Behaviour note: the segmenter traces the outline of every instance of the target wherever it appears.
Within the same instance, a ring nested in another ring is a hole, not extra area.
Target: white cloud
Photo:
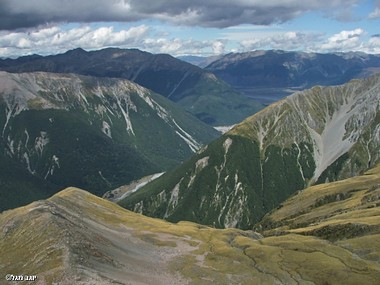
[[[220,54],[224,52],[225,44],[228,40],[200,40],[172,38],[168,34],[163,38],[160,32],[156,33],[154,29],[144,25],[135,26],[128,29],[116,30],[111,26],[95,28],[87,25],[83,25],[69,29],[63,29],[59,27],[47,27],[32,31],[7,32],[5,31],[0,32],[0,57],[15,57],[32,54],[39,54],[44,55],[60,53],[79,47],[87,50],[104,48],[108,47],[131,48],[137,48],[155,53],[168,53],[173,55],[194,54]]]
[[[376,36],[368,37],[367,32],[361,28],[357,28],[357,29],[339,32],[326,38],[324,34],[320,33],[312,33],[291,31],[283,32],[276,32],[266,36],[261,33],[256,33],[252,32],[249,39],[240,41],[240,47],[238,51],[242,52],[261,49],[301,50],[301,51],[327,53],[332,52],[340,52],[359,51],[374,54],[380,54],[380,37]]]
[[[186,38],[186,32],[183,38],[178,31],[174,32],[176,36],[171,36],[171,31],[164,35],[161,30],[144,24],[124,29],[107,26],[100,27],[91,25],[61,26],[47,26],[33,30],[9,32],[0,30],[0,57],[18,57],[23,55],[36,54],[44,55],[61,53],[79,47],[88,50],[110,47],[129,48],[136,48],[154,53],[168,53],[174,55],[213,55],[233,51],[241,52],[260,49],[270,49],[295,50],[326,53],[330,52],[361,51],[369,53],[380,53],[380,37],[369,37],[366,31],[361,28],[340,32],[328,37],[321,33],[312,32],[286,31],[279,28],[271,29],[254,27],[250,31],[247,26],[240,29],[230,29],[226,32],[222,31],[213,38],[201,40]]]
[[[225,50],[225,46],[224,42],[223,42],[219,40],[220,41],[216,41],[212,43],[212,49],[214,54],[223,54]]]
[[[364,30],[360,28],[357,28],[357,29],[349,31],[343,31],[337,34],[336,34],[329,38],[329,41],[338,43],[346,41],[352,39],[356,39],[361,36],[364,32]]]
[[[307,33],[292,31],[286,32],[277,32],[268,36],[263,36],[259,33],[258,37],[253,36],[252,39],[240,41],[240,46],[243,51],[259,49],[271,49],[294,50],[301,50],[308,51],[313,49],[314,45],[320,41],[322,36],[320,33]]]
[[[4,32],[0,32],[0,56],[4,57],[17,56],[36,53],[41,54],[50,54],[64,52],[71,48],[81,47],[85,49],[93,49],[102,48],[110,46],[131,47],[138,46],[143,42],[145,38],[149,33],[149,29],[145,24],[140,26],[132,27],[126,30],[115,31],[113,27],[102,27],[94,29],[89,26],[84,26],[73,28],[68,30],[64,30],[58,27],[49,27],[30,32],[23,31],[10,33]]]
[[[329,52],[334,51],[358,51],[363,49],[363,43],[361,39],[362,35],[364,35],[365,31],[361,28],[357,28],[357,29],[349,31],[342,31],[339,33],[334,35],[327,39],[327,41],[321,45],[321,50]]]
[[[373,37],[369,39],[368,43],[365,47],[365,50],[362,50],[368,53],[380,54],[380,37]]]
[[[224,46],[227,41],[223,40],[209,40],[203,41],[188,39],[182,39],[176,38],[172,39],[168,38],[157,38],[151,37],[144,40],[141,44],[141,48],[148,51],[155,53],[168,53],[175,56],[182,55],[210,55],[219,54],[224,52]]]

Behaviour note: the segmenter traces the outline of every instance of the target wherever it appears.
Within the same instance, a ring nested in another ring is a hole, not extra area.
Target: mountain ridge
[[[244,53],[231,53],[213,62],[205,68],[246,95],[259,101],[268,104],[272,103],[293,93],[300,90],[304,90],[316,85],[339,85],[347,82],[352,79],[367,77],[380,71],[380,56],[355,52],[347,53],[312,53],[292,51],[274,50],[258,50]]]
[[[243,121],[219,138],[202,148],[186,162],[174,170],[166,173],[118,203],[124,207],[151,216],[164,218],[170,221],[189,220],[216,227],[236,227],[244,229],[252,227],[260,218],[295,192],[313,184],[338,180],[358,175],[380,160],[380,106],[379,102],[380,86],[380,73],[367,79],[355,80],[341,86],[329,87],[317,87],[297,93],[270,106]]]
[[[16,59],[0,60],[0,70],[16,73],[25,72],[41,71],[59,73],[72,73],[100,77],[122,78],[130,80],[172,100],[203,121],[213,125],[226,125],[235,123],[252,114],[262,108],[261,104],[247,98],[235,90],[226,83],[200,68],[166,54],[153,54],[136,49],[128,49],[109,48],[95,51],[86,51],[82,49],[74,49],[62,54],[46,56],[27,56]]]
[[[193,117],[165,98],[127,80],[81,76],[73,74],[31,73],[15,74],[0,72],[1,91],[0,102],[0,143],[2,155],[11,160],[28,173],[38,178],[43,185],[48,180],[55,188],[74,185],[89,189],[98,195],[145,175],[167,170],[186,158],[203,144],[219,136],[217,131]],[[12,198],[12,191],[17,191],[12,185],[15,181],[9,181],[10,177],[2,177],[1,195],[6,195],[7,199],[2,199],[2,207],[7,206],[7,200]]]
[[[65,189],[47,200],[39,201],[17,209],[6,211],[0,214],[0,249],[4,254],[0,255],[0,275],[36,275],[39,284],[90,284],[94,285],[119,284],[220,284],[337,284],[344,280],[348,284],[375,284],[380,277],[380,249],[377,241],[380,233],[379,206],[380,165],[361,176],[323,185],[312,186],[296,194],[261,221],[261,233],[236,229],[217,229],[182,221],[176,224],[143,216],[126,210],[113,203],[76,188]]]

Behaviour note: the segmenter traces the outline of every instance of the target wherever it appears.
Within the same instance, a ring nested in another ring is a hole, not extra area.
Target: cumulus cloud
[[[0,31],[0,57],[16,57],[21,55],[38,54],[44,55],[61,53],[74,48],[80,47],[87,50],[98,49],[115,46],[122,48],[137,48],[156,53],[168,53],[174,55],[193,54],[197,55],[204,54],[218,54],[224,52],[226,40],[205,40],[203,41],[190,39],[170,38],[170,36],[161,37],[160,33],[156,33],[154,29],[144,25],[135,26],[128,29],[117,30],[112,26],[108,26],[96,28],[89,25],[83,25],[69,29],[64,29],[59,26],[44,27],[36,30],[7,32],[8,31]]]
[[[0,5],[0,29],[12,30],[12,29],[33,27],[49,23],[66,22],[88,23],[93,22],[106,21],[128,22],[146,19],[158,19],[182,25],[194,25],[208,27],[225,27],[243,24],[267,25],[275,23],[285,22],[311,10],[324,12],[333,11],[345,11],[351,8],[361,0],[325,0],[315,1],[293,0],[239,0],[235,1],[219,0],[200,0],[186,1],[158,0],[154,1],[146,0],[64,0],[36,0],[32,1],[18,0],[1,0]]]
[[[380,37],[371,37],[365,47],[365,49],[364,51],[368,53],[380,54]]]
[[[321,49],[325,51],[347,51],[352,50],[350,51],[360,50],[362,47],[361,40],[361,36],[364,35],[365,31],[361,28],[357,28],[357,29],[349,31],[343,31],[328,38],[326,42],[321,45]]]
[[[301,32],[292,31],[275,33],[268,36],[263,36],[260,34],[253,34],[250,39],[240,41],[240,47],[238,51],[242,52],[254,50],[265,49],[297,50],[323,53],[340,52],[359,51],[374,54],[380,54],[380,37],[377,33],[368,38],[366,31],[358,27],[357,29],[339,32],[327,38],[323,33]]]
[[[282,33],[278,33],[270,36],[258,37],[246,40],[241,41],[240,44],[241,48],[243,51],[259,49],[271,49],[294,50],[300,50],[309,51],[313,50],[315,45],[322,39],[322,34],[318,33],[307,33],[292,31]]]
[[[20,31],[8,33],[4,31],[0,33],[0,56],[5,57],[11,57],[15,55],[21,55],[37,53],[40,54],[52,54],[66,51],[73,48],[80,47],[87,49],[95,49],[110,46],[137,46],[141,44],[149,33],[149,28],[143,24],[139,26],[132,27],[127,30],[115,31],[113,27],[102,27],[94,29],[89,26],[82,26],[66,30],[55,26],[51,27],[47,27],[33,31]]]
[[[212,43],[212,49],[214,54],[223,54],[225,50],[225,45],[223,41],[218,40]]]

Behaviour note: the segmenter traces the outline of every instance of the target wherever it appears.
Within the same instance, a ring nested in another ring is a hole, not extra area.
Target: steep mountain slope
[[[107,191],[148,174],[167,170],[187,158],[202,145],[219,136],[218,132],[187,113],[165,98],[127,80],[100,78],[71,75],[43,73],[34,73],[12,74],[0,71],[0,146],[1,168],[9,168],[8,172],[15,173],[10,176],[4,172],[0,172],[0,196],[0,210],[13,206],[33,201],[32,197],[40,199],[41,195],[30,197],[22,194],[41,191],[46,194],[68,186],[84,187],[99,195]],[[22,187],[23,181],[30,184]]]
[[[354,80],[344,85],[333,87],[315,87],[309,90],[296,93],[250,117],[215,141],[203,148],[189,160],[176,169],[167,173],[119,202],[123,207],[151,216],[164,218],[170,221],[188,220],[218,227],[229,227],[250,228],[268,212],[296,191],[309,185],[351,177],[360,173],[380,160],[380,74],[367,79]]]
[[[0,214],[0,276],[4,277],[8,274],[19,275],[36,275],[38,284],[52,284],[56,282],[62,285],[75,284],[211,284],[340,284],[343,279],[345,284],[376,284],[380,277],[379,249],[380,221],[379,202],[380,166],[363,176],[338,182],[313,187],[305,190],[283,203],[283,207],[266,218],[261,224],[266,230],[263,236],[254,232],[235,229],[215,229],[187,222],[173,224],[127,211],[113,203],[101,199],[79,189],[69,188],[44,201],[35,202],[27,206]]]
[[[298,52],[289,52],[278,50],[271,50],[269,51],[256,51],[244,53],[234,53],[228,54],[206,67],[206,70],[214,73],[220,78],[246,94],[262,102],[273,102],[288,95],[289,88],[293,88],[293,90],[309,88],[316,85],[333,85],[342,84],[352,79],[370,75],[380,71],[380,55],[372,55],[361,53],[347,53],[325,54]]]
[[[43,57],[34,55],[15,59],[0,60],[0,70],[11,72],[25,72],[40,71],[64,73],[74,73],[102,77],[125,78],[164,96],[177,103],[194,115],[208,124],[221,125],[237,123],[246,117],[251,115],[262,108],[262,105],[242,95],[210,73],[206,72],[200,68],[165,54],[152,54],[134,49],[123,49],[109,48],[101,50],[87,52],[81,49],[72,50],[62,54]]]

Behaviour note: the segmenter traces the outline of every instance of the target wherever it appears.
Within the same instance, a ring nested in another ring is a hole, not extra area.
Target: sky
[[[380,0],[321,0],[317,1],[293,0],[191,0],[47,0],[0,0],[0,57],[16,57],[33,54],[47,55],[60,53],[80,47],[86,50],[95,50],[108,47],[135,48],[154,53],[168,53],[174,56],[185,55],[209,56],[235,52],[244,52],[253,50],[272,49],[325,53],[358,51],[380,55]]]

